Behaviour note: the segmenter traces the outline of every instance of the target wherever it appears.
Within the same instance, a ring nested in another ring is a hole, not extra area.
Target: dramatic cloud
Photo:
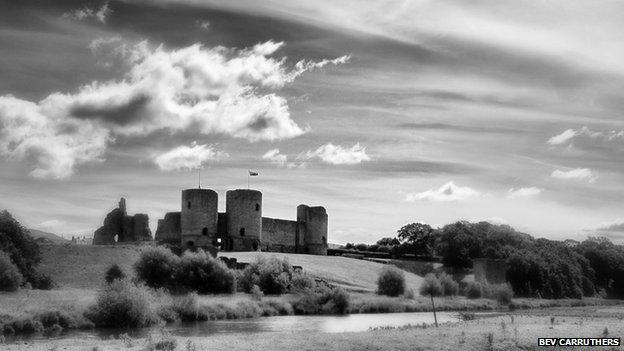
[[[508,197],[512,199],[519,198],[526,198],[538,195],[543,191],[542,189],[535,187],[524,187],[522,188],[515,189],[513,188],[509,189],[508,193]]]
[[[324,162],[335,165],[349,165],[358,164],[366,161],[370,161],[370,157],[366,153],[366,148],[357,143],[352,148],[343,148],[342,146],[329,143],[319,147],[316,151],[308,151],[306,154],[306,159],[318,158]]]
[[[262,157],[262,159],[267,160],[281,167],[286,165],[287,161],[287,155],[280,154],[280,153],[279,149],[274,149],[267,151]]]
[[[455,201],[460,201],[479,196],[481,195],[479,192],[469,187],[463,187],[455,185],[453,181],[451,181],[436,189],[431,189],[424,192],[407,194],[405,200],[409,202],[422,201],[442,202]]]
[[[305,72],[319,67],[346,62],[347,57],[317,62],[300,61],[292,71],[285,68],[285,59],[270,58],[284,43],[268,41],[247,49],[236,51],[221,47],[207,48],[197,44],[168,52],[162,45],[152,49],[146,41],[130,47],[122,44],[114,53],[123,58],[129,69],[124,79],[93,83],[81,87],[74,93],[52,93],[37,104],[5,95],[0,101],[0,118],[3,136],[0,146],[4,155],[19,158],[34,157],[37,168],[31,174],[36,177],[64,178],[71,175],[75,166],[101,157],[112,135],[145,136],[157,130],[173,132],[191,132],[204,135],[219,134],[253,141],[292,138],[306,132],[291,119],[286,99],[273,92],[283,87]],[[117,42],[117,38],[92,42],[91,49],[96,54],[109,44]]]
[[[101,6],[101,7],[97,9],[85,7],[64,13],[63,17],[81,21],[86,19],[93,18],[97,19],[100,23],[106,23],[106,20],[112,11],[109,6],[108,1]]]
[[[584,230],[587,232],[591,232],[595,235],[603,236],[617,242],[621,242],[624,238],[624,219],[619,218],[611,222],[604,222],[593,228],[588,228]]]
[[[201,168],[206,162],[218,160],[229,156],[226,153],[216,150],[210,145],[205,145],[193,143],[191,146],[180,146],[159,155],[154,156],[153,161],[162,171],[185,170],[189,170]]]
[[[30,172],[31,176],[38,178],[54,178],[59,179],[68,177],[73,174],[75,166],[94,161],[101,161],[108,143],[112,140],[107,129],[102,128],[97,121],[69,119],[56,115],[48,115],[42,106],[34,103],[18,99],[11,96],[0,96],[0,154],[11,159],[17,159],[26,160],[35,164],[35,168]]]
[[[603,142],[609,142],[618,140],[620,141],[624,141],[624,130],[598,131],[593,131],[587,127],[583,127],[577,130],[572,129],[568,129],[558,135],[552,137],[548,140],[548,144],[553,145],[563,145],[571,143],[574,139],[584,137],[582,138],[591,139]]]
[[[551,177],[558,179],[567,180],[586,180],[590,182],[596,182],[597,176],[590,169],[586,168],[577,168],[567,171],[563,171],[558,169],[552,172]]]

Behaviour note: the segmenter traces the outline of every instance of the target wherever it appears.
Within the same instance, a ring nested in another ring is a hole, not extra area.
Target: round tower
[[[190,248],[199,247],[210,247],[217,234],[218,206],[218,196],[215,191],[208,189],[188,189],[182,191],[182,197],[180,221],[181,233],[181,241],[182,247]]]
[[[227,191],[226,196],[227,230],[234,251],[257,251],[260,247],[262,231],[262,193],[256,190],[242,189],[233,190]]]
[[[306,205],[299,205],[297,208],[297,218],[298,226],[300,232],[299,235],[303,234],[304,253],[319,255],[327,255],[327,239],[328,217],[325,208],[321,206],[314,207],[310,207]]]

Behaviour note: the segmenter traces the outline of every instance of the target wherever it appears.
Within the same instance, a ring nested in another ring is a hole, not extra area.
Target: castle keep
[[[218,212],[218,193],[209,189],[188,189],[181,192],[181,212],[168,212],[163,219],[159,219],[155,237],[155,241],[179,244],[186,248],[201,247],[214,247],[224,251],[267,251],[327,255],[327,228],[328,218],[325,208],[299,205],[296,212],[296,220],[290,220],[262,217],[262,193],[256,190],[244,189],[226,191],[226,212]]]

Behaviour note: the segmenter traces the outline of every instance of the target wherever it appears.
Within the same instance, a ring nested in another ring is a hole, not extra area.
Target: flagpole
[[[249,169],[248,172],[248,191],[250,187],[250,177],[251,173]]]

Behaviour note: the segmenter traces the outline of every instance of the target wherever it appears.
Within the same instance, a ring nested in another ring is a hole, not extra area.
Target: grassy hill
[[[341,286],[348,290],[353,291],[372,292],[376,290],[376,280],[381,269],[385,266],[384,264],[349,258],[337,256],[321,256],[297,254],[290,254],[267,252],[223,252],[218,255],[229,257],[233,257],[242,262],[250,262],[259,256],[269,257],[270,256],[275,256],[279,258],[287,258],[291,264],[301,266],[307,272],[330,283]],[[404,271],[408,289],[413,289],[417,292],[423,278],[415,274]]]
[[[71,288],[96,288],[101,285],[105,271],[110,265],[117,263],[128,273],[132,273],[132,266],[141,253],[150,244],[138,245],[105,245],[101,246],[64,244],[66,245],[41,245],[42,257],[41,268],[44,273],[49,274],[60,287]],[[220,255],[237,258],[239,262],[251,262],[258,256],[268,256],[286,257],[291,264],[302,266],[305,271],[330,283],[341,286],[351,291],[373,292],[376,288],[376,280],[379,272],[384,266],[383,264],[349,258],[333,256],[320,256],[297,254],[267,253],[251,252],[225,252]],[[408,287],[417,290],[420,285],[422,278],[412,273],[405,272],[406,280]]]
[[[47,242],[57,244],[62,244],[67,243],[70,241],[68,240],[63,238],[58,235],[51,233],[39,230],[33,229],[28,229],[28,230],[33,238],[39,242],[45,243]]]

